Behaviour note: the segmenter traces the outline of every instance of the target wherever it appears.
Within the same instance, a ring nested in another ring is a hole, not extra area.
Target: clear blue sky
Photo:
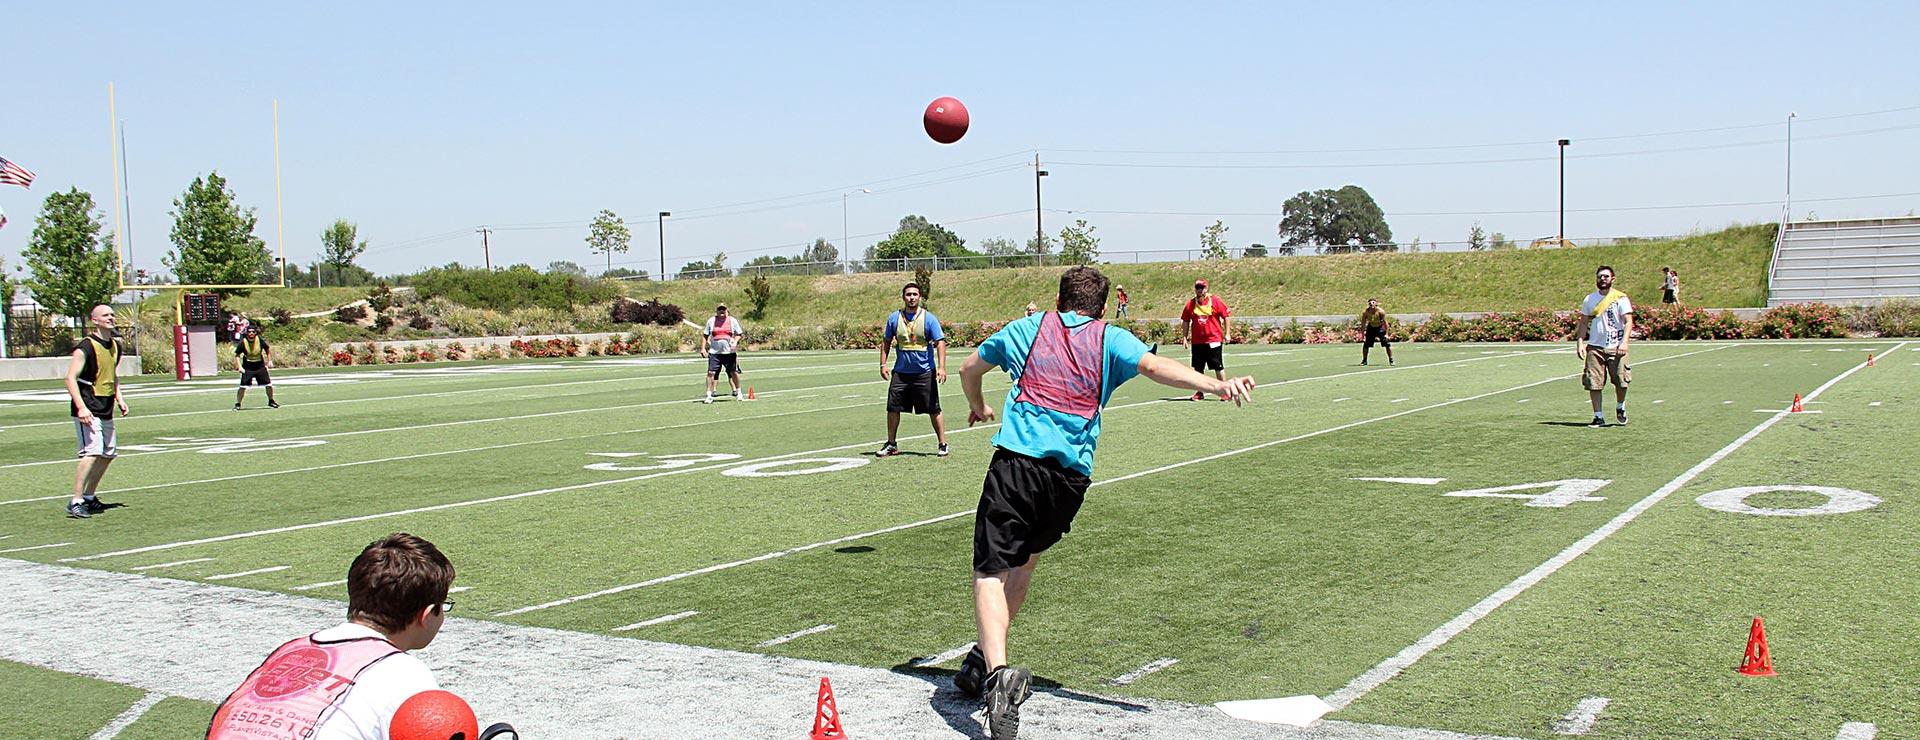
[[[380,273],[481,258],[477,225],[560,224],[565,228],[499,230],[492,238],[495,264],[569,259],[591,267],[583,226],[599,208],[614,209],[634,226],[633,266],[655,271],[655,211],[667,210],[668,268],[724,250],[731,265],[841,233],[841,191],[866,185],[877,192],[850,200],[854,254],[911,212],[945,223],[969,241],[1033,234],[1032,152],[1047,162],[1045,223],[1052,234],[1076,216],[1050,210],[1222,213],[1232,245],[1277,244],[1275,215],[1282,202],[1299,190],[1361,184],[1382,204],[1398,240],[1462,241],[1473,221],[1521,240],[1555,233],[1555,139],[1569,136],[1567,233],[1574,237],[1668,234],[1778,218],[1785,154],[1779,140],[1793,111],[1795,216],[1882,216],[1920,208],[1920,196],[1818,202],[1813,199],[1920,192],[1919,5],[1911,3],[1479,4],[1226,4],[1117,9],[1109,3],[948,3],[936,14],[922,4],[660,3],[618,8],[569,3],[198,5],[22,3],[6,12],[9,52],[0,77],[0,153],[39,172],[34,189],[0,188],[11,224],[0,231],[0,253],[14,266],[44,195],[73,185],[92,192],[112,219],[107,83],[115,82],[127,136],[136,263],[156,267],[171,223],[170,203],[195,176],[217,168],[261,217],[259,235],[275,243],[270,100],[280,100],[287,254],[307,263],[333,218],[354,220],[374,247],[361,262]],[[1108,252],[1191,248],[1213,216],[1087,213]],[[920,110],[941,94],[966,101],[974,128],[957,146],[935,145],[920,131]],[[1755,201],[1766,205],[1655,210],[1582,210]],[[1735,126],[1755,127],[1644,138],[1603,137]],[[1513,146],[1388,151],[1382,149],[1519,143]],[[1227,167],[1107,167],[1070,162]]]

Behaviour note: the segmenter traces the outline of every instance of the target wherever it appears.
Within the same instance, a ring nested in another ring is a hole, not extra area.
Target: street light
[[[671,216],[671,212],[661,211],[658,214],[658,223],[660,266],[659,280],[665,280],[667,276],[664,254],[664,218]]]
[[[1038,154],[1036,154],[1034,165],[1036,169],[1035,182],[1035,192],[1036,204],[1035,208],[1036,222],[1036,238],[1034,246],[1037,251],[1045,243],[1044,230],[1042,223],[1041,196],[1041,178],[1049,175],[1048,171],[1041,169]]]
[[[842,258],[850,259],[850,246],[848,234],[847,219],[847,201],[849,196],[856,193],[865,194],[872,194],[871,190],[863,187],[855,191],[849,191],[843,194],[843,239],[841,245]]]
[[[1564,247],[1566,242],[1564,234],[1565,194],[1565,149],[1570,143],[1570,139],[1558,139],[1559,155],[1559,225],[1556,246]]]
[[[1798,114],[1791,112],[1787,118],[1786,155],[1786,165],[1785,214],[1783,222],[1791,220],[1791,161],[1792,121]]]

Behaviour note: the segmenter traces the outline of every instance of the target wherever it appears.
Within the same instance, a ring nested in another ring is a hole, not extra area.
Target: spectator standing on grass
[[[1120,385],[1138,374],[1170,387],[1217,394],[1238,404],[1250,399],[1253,378],[1213,379],[1156,355],[1132,333],[1102,322],[1108,296],[1108,280],[1094,267],[1074,267],[1061,275],[1055,310],[1013,321],[980,345],[960,371],[969,408],[968,425],[995,419],[983,396],[983,377],[994,368],[1004,368],[1014,381],[1003,404],[1004,421],[991,442],[997,448],[988,469],[976,512],[973,557],[973,584],[978,640],[954,677],[956,687],[969,696],[984,696],[987,729],[994,740],[1016,738],[1021,704],[1030,695],[1031,671],[1008,664],[1007,633],[1026,597],[1038,555],[1059,541],[1068,531],[1089,486],[1103,408]]]
[[[705,396],[702,403],[712,404],[718,377],[723,368],[728,375],[734,401],[742,400],[742,381],[737,359],[738,344],[743,340],[743,331],[739,322],[728,314],[728,308],[724,303],[716,307],[715,314],[706,321],[703,330],[705,340],[701,346],[701,354],[708,362]]]
[[[1181,342],[1189,344],[1193,370],[1204,374],[1210,367],[1217,379],[1224,380],[1224,345],[1230,342],[1231,333],[1230,310],[1223,300],[1210,292],[1207,280],[1201,279],[1194,283],[1194,297],[1188,301],[1182,313]],[[1204,394],[1197,391],[1191,399],[1197,401],[1204,399]]]
[[[1615,389],[1617,422],[1622,425],[1628,424],[1626,402],[1631,376],[1628,360],[1628,348],[1633,325],[1633,309],[1630,298],[1613,288],[1614,272],[1610,266],[1601,265],[1596,271],[1596,290],[1584,299],[1576,332],[1576,352],[1584,364],[1583,385],[1589,391],[1593,416],[1588,426],[1595,428],[1606,426],[1602,411],[1603,393],[1608,383],[1612,383]]]
[[[1663,266],[1662,299],[1663,304],[1672,305],[1678,303],[1679,280],[1677,273],[1670,268]]]
[[[279,408],[269,374],[272,362],[271,347],[265,338],[260,336],[257,327],[249,326],[235,342],[236,365],[240,373],[240,377],[234,410],[241,410],[248,385],[259,385],[264,387],[268,397],[268,407],[272,409]]]
[[[887,406],[888,418],[886,443],[876,454],[877,458],[899,454],[897,436],[901,413],[928,414],[938,442],[937,455],[943,458],[950,453],[940,403],[938,386],[947,379],[946,340],[938,319],[922,306],[922,289],[917,283],[909,282],[903,286],[901,293],[903,306],[888,317],[882,349],[881,377],[889,381]],[[893,363],[889,366],[889,351],[894,353]]]
[[[72,353],[65,382],[70,398],[70,414],[74,418],[78,445],[78,462],[73,493],[66,508],[68,517],[84,519],[109,507],[96,496],[99,483],[117,454],[115,412],[124,417],[128,412],[117,378],[117,366],[126,346],[115,337],[115,314],[109,305],[96,305],[88,315],[92,328]]]
[[[281,645],[222,702],[209,725],[208,740],[263,737],[308,738],[315,740],[387,740],[394,715],[404,701],[415,694],[439,688],[428,667],[407,651],[423,649],[436,638],[453,603],[446,598],[456,574],[453,565],[432,543],[410,534],[396,533],[369,544],[351,564],[347,580],[348,622]]]
[[[1362,366],[1368,365],[1368,357],[1372,346],[1377,340],[1386,351],[1390,366],[1394,364],[1392,349],[1387,333],[1387,314],[1380,308],[1378,298],[1368,298],[1368,306],[1361,315],[1359,320],[1364,336]]]
[[[1116,286],[1117,308],[1116,318],[1124,319],[1129,317],[1130,300],[1127,292],[1123,286]]]

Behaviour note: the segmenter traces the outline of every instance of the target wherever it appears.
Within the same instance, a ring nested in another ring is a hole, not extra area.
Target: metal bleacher
[[[1787,222],[1779,237],[1769,275],[1769,306],[1816,301],[1839,304],[1868,304],[1894,297],[1920,297],[1920,218],[1912,217]]]

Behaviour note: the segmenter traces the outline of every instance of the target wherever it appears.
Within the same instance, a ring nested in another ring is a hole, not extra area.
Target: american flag
[[[8,184],[19,185],[23,187],[29,187],[37,175],[32,172],[7,159],[0,157],[0,184]]]

